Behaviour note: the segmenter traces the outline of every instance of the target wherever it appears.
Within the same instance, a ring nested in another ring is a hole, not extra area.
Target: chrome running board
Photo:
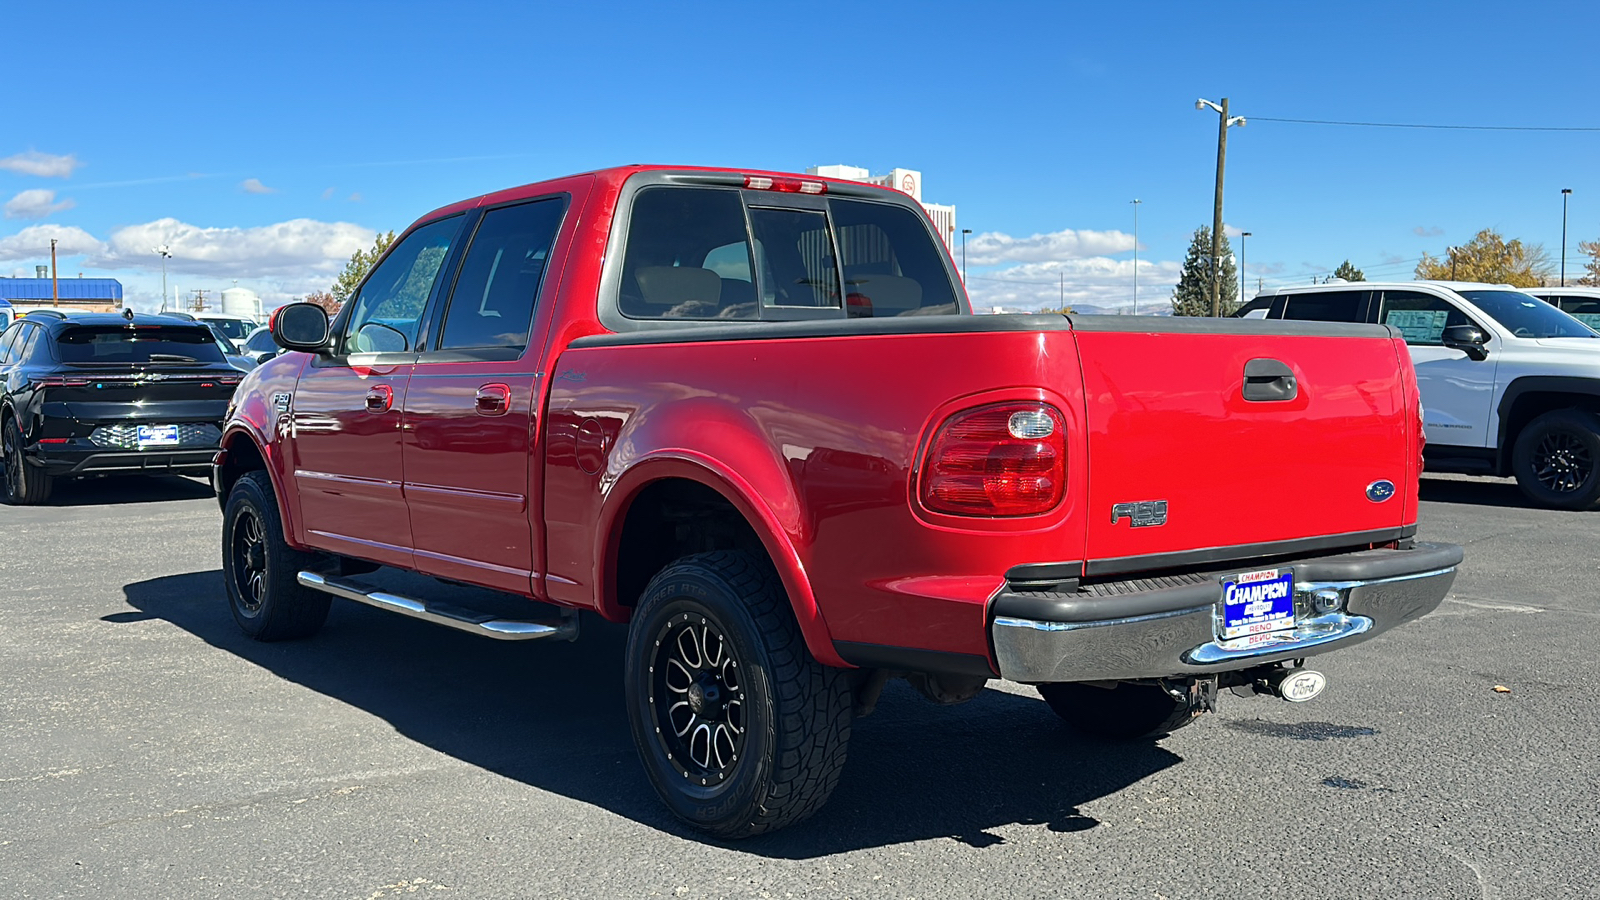
[[[578,633],[578,619],[576,611],[564,611],[559,619],[554,621],[526,621],[506,619],[464,608],[438,603],[433,604],[381,591],[370,591],[357,584],[343,581],[310,571],[300,571],[296,580],[303,586],[374,607],[462,631],[500,640],[516,641],[541,639],[576,640]]]

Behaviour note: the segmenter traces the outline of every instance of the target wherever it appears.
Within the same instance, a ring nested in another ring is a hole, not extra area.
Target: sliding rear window
[[[57,338],[56,351],[61,360],[68,363],[161,363],[224,362],[224,357],[210,331],[203,328],[159,326],[81,326],[66,330]]]

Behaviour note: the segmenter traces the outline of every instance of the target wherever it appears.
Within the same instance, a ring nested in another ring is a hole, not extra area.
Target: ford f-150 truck
[[[629,624],[624,673],[627,711],[644,768],[666,804],[690,825],[727,838],[769,831],[814,813],[836,785],[854,717],[870,712],[887,678],[904,676],[935,702],[970,700],[993,677],[1034,684],[1060,717],[1088,733],[1127,737],[1162,734],[1213,708],[1219,687],[1309,700],[1326,681],[1304,659],[1363,641],[1437,607],[1462,557],[1459,547],[1415,542],[1422,438],[1416,382],[1401,334],[1385,326],[1052,315],[975,316],[927,215],[905,194],[872,186],[774,173],[635,166],[578,175],[473,198],[425,215],[393,244],[334,320],[307,303],[281,308],[271,326],[286,353],[251,372],[236,395],[212,475],[224,512],[222,547],[229,604],[242,630],[261,641],[305,637],[319,629],[335,596],[499,639],[573,639],[581,611]],[[509,617],[386,592],[359,577],[385,565],[527,598],[527,615]]]

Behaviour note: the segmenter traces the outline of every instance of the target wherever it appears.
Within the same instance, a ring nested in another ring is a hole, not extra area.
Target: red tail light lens
[[[1052,405],[1034,402],[1017,402],[981,407],[954,414],[941,425],[930,444],[922,468],[919,493],[922,504],[931,511],[956,515],[991,517],[1037,515],[1054,509],[1064,497],[1066,456],[1063,417]]]
[[[82,387],[86,386],[90,383],[88,379],[73,378],[61,376],[44,376],[37,379],[37,384],[41,386],[55,386]]]

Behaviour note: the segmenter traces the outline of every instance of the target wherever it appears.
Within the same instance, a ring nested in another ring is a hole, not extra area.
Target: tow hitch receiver
[[[1238,696],[1268,694],[1290,702],[1306,702],[1319,696],[1326,687],[1327,677],[1320,672],[1301,667],[1302,660],[1298,660],[1293,664],[1265,666],[1229,674],[1227,686]]]

